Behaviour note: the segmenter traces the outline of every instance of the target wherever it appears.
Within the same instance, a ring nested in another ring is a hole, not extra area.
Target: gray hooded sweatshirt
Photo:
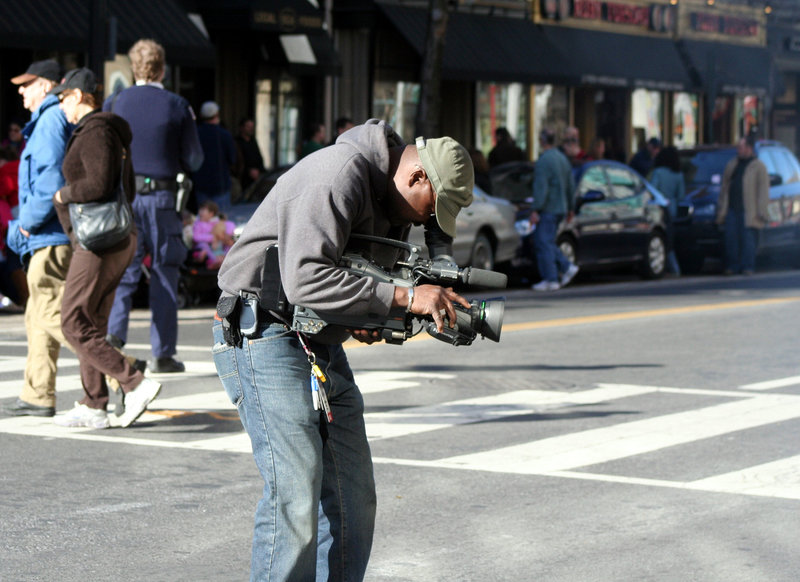
[[[337,266],[350,235],[354,233],[405,239],[409,229],[392,227],[388,218],[389,148],[406,145],[385,121],[371,120],[342,134],[335,144],[304,158],[280,178],[248,222],[240,238],[228,253],[220,269],[217,283],[225,294],[238,295],[240,291],[260,293],[265,253],[268,246],[277,243],[282,284],[289,302],[316,310],[354,316],[372,314],[383,317],[389,313],[394,293],[394,285],[351,274]],[[336,339],[325,337],[326,343],[340,343],[348,336],[340,334]]]

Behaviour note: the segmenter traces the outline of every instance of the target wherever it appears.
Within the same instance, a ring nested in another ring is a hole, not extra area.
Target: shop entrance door
[[[580,131],[582,149],[587,149],[596,136],[605,140],[606,146],[605,157],[627,163],[626,155],[628,143],[629,109],[629,91],[622,89],[581,88],[575,90],[575,122]]]

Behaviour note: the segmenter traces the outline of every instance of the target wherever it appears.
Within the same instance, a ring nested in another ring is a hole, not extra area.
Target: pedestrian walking
[[[548,129],[543,129],[539,137],[542,153],[537,161],[533,187],[533,199],[530,223],[536,225],[533,236],[536,258],[541,281],[531,287],[536,291],[555,291],[570,283],[579,271],[579,267],[571,263],[563,254],[556,244],[556,239],[559,225],[565,217],[571,220],[573,209],[573,194],[575,186],[570,162],[564,154],[555,147],[555,133]]]
[[[249,187],[257,181],[265,170],[264,162],[259,145],[255,137],[255,124],[253,120],[249,118],[243,118],[239,124],[239,132],[235,139],[236,144],[239,150],[242,166],[242,171],[240,177],[241,187],[242,193],[245,193]]]
[[[754,271],[759,229],[763,228],[768,221],[768,210],[770,182],[767,167],[755,156],[755,137],[751,134],[740,139],[737,145],[737,156],[728,163],[724,171],[717,208],[716,223],[724,226],[725,258],[725,273],[752,275]]]
[[[227,213],[231,205],[231,172],[237,160],[237,153],[236,146],[230,133],[220,125],[220,109],[216,102],[208,101],[202,104],[200,111],[200,122],[197,129],[198,135],[203,152],[203,162],[199,169],[192,175],[196,211],[206,200],[215,202],[220,212]]]
[[[674,249],[674,221],[677,215],[677,203],[685,197],[685,182],[680,165],[680,159],[677,148],[673,146],[666,146],[659,151],[654,160],[654,168],[651,173],[650,180],[651,184],[663,194],[669,200],[668,215],[668,242],[667,267],[673,274],[680,275],[680,269]]]
[[[135,253],[137,236],[135,229],[122,241],[104,250],[92,251],[82,248],[75,238],[69,212],[69,204],[107,201],[122,183],[128,202],[133,200],[135,193],[133,170],[129,154],[131,138],[130,126],[120,117],[111,113],[98,111],[96,78],[91,70],[84,68],[70,71],[63,82],[52,91],[60,99],[60,106],[69,122],[77,125],[68,143],[63,165],[66,184],[54,194],[55,207],[64,230],[71,237],[74,253],[67,274],[61,312],[62,330],[79,357],[81,382],[85,395],[70,411],[54,418],[57,425],[68,427],[106,428],[110,426],[128,427],[139,417],[161,389],[161,385],[132,366],[128,359],[106,341],[108,318],[117,286]],[[107,410],[109,395],[105,374],[119,382],[124,394],[124,413],[118,417],[109,417]]]
[[[57,97],[49,92],[62,79],[60,66],[53,59],[33,62],[25,73],[12,79],[23,99],[24,107],[32,113],[31,119],[22,130],[26,143],[20,163],[18,179],[19,218],[9,222],[7,240],[9,246],[27,265],[27,283],[29,295],[25,311],[25,319],[28,350],[22,390],[18,399],[4,409],[12,415],[30,415],[50,417],[55,416],[57,362],[62,344],[68,346],[61,327],[61,310],[65,279],[72,255],[71,247],[54,210],[53,195],[65,184],[61,169],[65,148],[73,129],[59,108]]]
[[[495,131],[495,145],[491,150],[488,156],[488,162],[491,169],[504,163],[515,161],[525,161],[525,154],[522,149],[518,147],[508,129],[504,127],[498,127]]]
[[[469,302],[451,290],[435,285],[421,285],[411,289],[352,274],[338,265],[352,233],[405,239],[411,224],[434,222],[450,238],[455,234],[455,221],[460,208],[471,203],[474,171],[467,151],[451,138],[419,139],[409,147],[384,121],[372,120],[341,135],[337,143],[301,161],[285,174],[256,211],[222,265],[218,279],[222,292],[214,329],[214,361],[221,380],[250,437],[256,463],[266,484],[256,512],[250,580],[363,580],[373,538],[376,497],[371,457],[365,430],[363,401],[341,345],[350,335],[341,329],[312,338],[290,332],[284,322],[291,307],[282,302],[281,287],[289,303],[329,312],[386,317],[393,308],[432,316],[439,328],[455,318],[454,302],[467,307]],[[331,415],[316,409],[308,381],[312,372],[322,385],[316,394],[327,395]],[[252,329],[234,317],[235,310],[248,308],[259,318]],[[377,335],[354,329],[352,336],[371,344]]]
[[[152,315],[150,335],[152,358],[148,364],[149,369],[156,373],[184,372],[184,364],[175,359],[178,333],[178,286],[180,270],[188,251],[182,240],[183,222],[176,202],[178,173],[196,171],[203,162],[203,153],[198,137],[194,113],[185,99],[164,89],[162,82],[165,72],[165,51],[156,41],[146,39],[135,42],[129,53],[136,85],[109,97],[103,105],[103,110],[115,113],[127,121],[134,135],[130,147],[135,176],[136,195],[132,205],[138,234],[136,252],[118,287],[109,319],[109,342],[120,350],[127,340],[128,326],[133,297],[142,274],[142,263],[146,255],[150,254],[149,304]]]

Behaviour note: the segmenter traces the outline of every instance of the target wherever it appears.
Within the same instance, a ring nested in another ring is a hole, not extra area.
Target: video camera
[[[478,335],[499,343],[504,309],[505,297],[472,301],[469,309],[454,303],[457,317],[452,328],[445,322],[444,330],[439,332],[431,316],[409,313],[403,308],[393,308],[387,317],[368,315],[356,317],[334,313],[321,313],[299,305],[294,307],[292,330],[311,335],[319,333],[328,325],[342,326],[348,329],[378,330],[386,343],[401,344],[424,329],[436,339],[455,345],[470,345]],[[401,256],[390,270],[385,269],[370,259],[364,251],[346,250],[338,265],[356,275],[369,277],[401,287],[411,287],[424,283],[447,285],[462,283],[472,287],[489,288],[506,288],[507,276],[501,273],[469,267],[460,270],[451,257],[443,256],[432,260],[420,257],[421,248],[406,242],[366,235],[351,235],[353,240],[395,247],[401,251]]]

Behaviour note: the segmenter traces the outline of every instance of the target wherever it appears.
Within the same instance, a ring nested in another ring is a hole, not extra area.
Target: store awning
[[[567,62],[543,37],[539,28],[528,19],[500,17],[453,12],[449,16],[443,56],[442,72],[443,78],[453,80],[567,84],[569,77]],[[428,24],[428,11],[390,4],[378,4],[379,8],[419,55],[424,55]]]
[[[556,47],[563,58],[568,60],[574,82],[579,85],[637,88],[664,91],[689,90],[693,84],[673,40],[648,36],[626,35],[559,26],[541,26],[545,39]]]
[[[689,40],[679,41],[684,46],[693,73],[699,80],[704,91],[709,92],[712,88],[720,94],[746,94],[765,95],[771,92],[772,58],[767,48],[763,47],[738,45]]]
[[[173,0],[139,0],[132,2],[121,0],[108,0],[107,4],[109,16],[117,17],[117,51],[124,54],[139,38],[154,38],[166,48],[168,63],[203,66],[213,66],[215,58],[214,47],[189,18],[186,12]],[[27,0],[23,2],[0,2],[0,46],[36,50],[51,50],[87,52],[90,38],[90,3],[82,0],[61,0],[57,3],[46,0]]]

